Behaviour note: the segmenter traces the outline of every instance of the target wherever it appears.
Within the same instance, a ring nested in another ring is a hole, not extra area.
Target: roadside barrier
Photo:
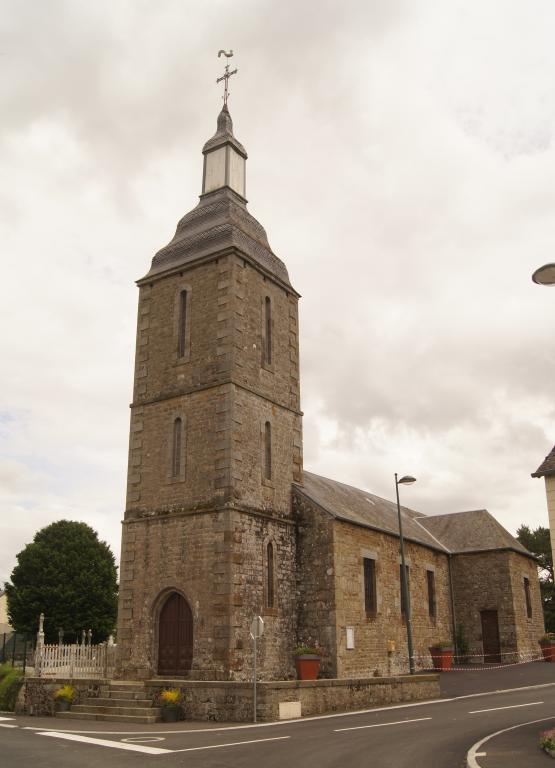
[[[541,661],[545,661],[543,654],[538,655],[531,652],[522,652],[514,651],[512,652],[503,652],[496,654],[461,654],[453,656],[453,664],[448,671],[486,671],[537,662]],[[416,655],[412,657],[416,667],[422,670],[426,669],[433,670],[436,668],[431,660],[431,655]],[[505,661],[497,662],[487,662],[487,657],[492,655],[506,659]],[[471,659],[480,659],[480,662],[472,662]]]

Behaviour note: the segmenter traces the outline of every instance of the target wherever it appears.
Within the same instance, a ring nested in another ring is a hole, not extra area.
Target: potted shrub
[[[314,646],[300,645],[294,651],[296,671],[298,679],[303,680],[316,680],[320,668],[322,652],[320,648]]]
[[[452,641],[441,641],[432,645],[429,650],[432,658],[433,666],[436,671],[449,671],[452,667],[454,648]]]
[[[75,697],[75,689],[72,685],[66,684],[56,690],[53,694],[56,706],[56,711],[62,712],[69,710]]]
[[[161,710],[162,720],[165,722],[176,722],[180,719],[181,709],[181,693],[179,689],[175,688],[165,689],[161,691],[159,697],[161,705]]]
[[[551,662],[555,663],[555,635],[551,633],[548,633],[541,638],[540,638],[539,642],[542,652],[543,657],[545,662]]]
[[[540,733],[540,747],[548,754],[552,757],[555,757],[555,730],[551,729]]]

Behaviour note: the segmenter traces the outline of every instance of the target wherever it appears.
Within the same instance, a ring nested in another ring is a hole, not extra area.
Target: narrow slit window
[[[376,573],[375,560],[371,558],[363,558],[364,580],[364,595],[365,611],[367,615],[372,615],[376,613],[377,607],[376,582]]]
[[[527,618],[532,618],[532,606],[530,590],[530,583],[528,577],[524,577],[524,585],[525,601],[527,614]]]
[[[401,602],[401,614],[406,617],[407,611],[407,602],[406,598],[409,593],[409,566],[405,565],[407,595],[406,596],[403,587],[402,568],[402,564],[400,564],[400,580]]]
[[[265,318],[264,322],[265,326],[265,363],[270,366],[272,362],[272,324],[271,301],[269,297],[265,297]]]
[[[186,350],[186,334],[187,312],[187,290],[182,290],[180,294],[179,305],[178,344],[178,357],[184,357]]]
[[[267,607],[271,609],[274,607],[274,596],[275,592],[274,587],[274,557],[273,544],[268,542],[267,549],[267,601],[266,599]]]
[[[427,570],[428,605],[429,613],[430,618],[436,618],[436,604],[435,581],[435,575],[433,571]]]
[[[172,476],[177,477],[181,474],[182,432],[182,422],[181,418],[175,418],[173,426],[173,436],[172,459]]]
[[[264,437],[264,476],[266,480],[271,480],[272,476],[272,444],[271,425],[269,421],[265,422]]]

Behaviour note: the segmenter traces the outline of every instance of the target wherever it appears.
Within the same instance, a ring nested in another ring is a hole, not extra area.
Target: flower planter
[[[430,652],[432,659],[434,670],[439,671],[448,671],[452,668],[454,649],[452,648],[438,648],[430,647]]]
[[[56,701],[55,708],[57,712],[64,712],[69,711],[71,706],[71,702],[67,700],[63,699],[58,699],[60,700]]]
[[[317,655],[304,655],[295,657],[295,663],[298,679],[303,680],[316,680],[319,672],[321,661],[321,657]]]
[[[545,662],[550,662],[555,663],[555,641],[551,642],[540,643],[542,654]]]
[[[179,714],[180,712],[178,707],[162,707],[161,714],[163,722],[173,723],[178,722],[179,718]]]

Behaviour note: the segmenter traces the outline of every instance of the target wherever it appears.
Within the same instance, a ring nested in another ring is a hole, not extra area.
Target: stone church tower
[[[131,409],[127,505],[123,524],[118,637],[120,677],[139,679],[155,675],[215,679],[247,679],[253,658],[248,626],[257,613],[264,617],[266,629],[258,662],[264,679],[289,676],[296,628],[295,586],[295,536],[291,508],[291,486],[302,479],[302,432],[299,390],[298,295],[291,286],[285,265],[271,251],[264,228],[248,213],[245,192],[246,151],[235,137],[226,104],[217,119],[217,133],[205,144],[202,189],[199,204],[179,221],[174,239],[154,256],[150,271],[140,281],[133,403]]]

